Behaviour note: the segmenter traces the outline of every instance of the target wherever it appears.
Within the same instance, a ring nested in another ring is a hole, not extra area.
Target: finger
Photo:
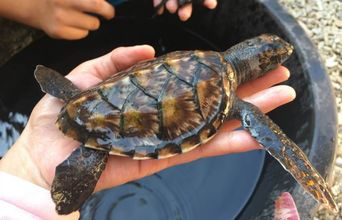
[[[129,158],[117,156],[111,156],[108,161],[106,168],[99,181],[95,190],[96,191],[125,183],[137,179],[147,176],[173,166],[186,163],[205,157],[216,156],[231,153],[248,151],[256,149],[260,149],[260,147],[256,141],[245,131],[234,131],[234,132],[223,134],[217,134],[217,140],[223,141],[218,145],[210,145],[200,146],[189,152],[165,159],[153,160],[133,160]],[[113,178],[113,173],[115,173],[115,178]]]
[[[281,66],[276,69],[269,72],[265,75],[259,78],[252,81],[246,83],[238,87],[237,94],[240,98],[243,98],[272,86],[287,80],[289,78],[290,74],[289,70],[285,67]]]
[[[170,0],[166,3],[166,7],[168,11],[172,14],[176,13],[176,12],[178,8],[178,4],[177,0]]]
[[[290,102],[295,99],[296,94],[293,88],[285,85],[280,85],[278,86],[272,87],[252,95],[244,99],[246,101],[252,103],[260,108],[262,112],[269,112],[280,106]],[[234,120],[224,124],[221,129],[221,130],[228,131],[232,130],[240,126],[240,123],[236,120]]]
[[[142,45],[140,46],[128,47],[124,47],[118,48],[114,53],[114,50],[110,57],[111,61],[110,63],[109,61],[107,68],[112,71],[117,72],[124,70],[136,63],[143,60],[150,59],[154,58],[155,53],[154,48],[148,45]],[[109,76],[108,75],[103,75],[100,77],[104,78]],[[107,71],[103,71],[104,74]]]
[[[193,150],[187,153],[182,154],[172,157],[164,159],[154,160],[150,160],[138,161],[139,168],[139,172],[134,173],[135,178],[140,178],[160,171],[169,167],[190,162],[201,158],[208,157],[216,156],[233,153],[237,153],[244,152],[261,148],[257,142],[253,139],[247,131],[240,130],[227,133],[223,133],[217,134],[215,140],[213,139],[213,143],[209,145],[209,143],[205,145],[199,146]]]
[[[137,179],[147,176],[173,166],[186,163],[205,157],[216,156],[231,153],[248,151],[260,148],[257,142],[245,131],[235,131],[227,134],[217,134],[218,138],[216,139],[222,142],[218,145],[210,145],[200,146],[189,152],[165,159],[153,160],[133,160],[129,158],[117,156],[110,156],[105,170],[101,176],[95,190],[96,191],[125,183]],[[115,178],[113,178],[113,173],[115,173]]]
[[[158,7],[160,8],[157,8],[157,14],[159,15],[163,14],[164,10],[164,5],[160,3],[163,3],[161,2],[166,0],[164,0],[155,0],[153,1],[153,5],[155,8]]]
[[[84,13],[77,11],[67,10],[64,15],[61,15],[62,17],[64,25],[69,26],[80,29],[89,30],[97,30],[100,26],[100,20],[94,16],[88,15]]]
[[[51,30],[47,30],[47,33],[50,37],[60,39],[70,40],[74,40],[81,39],[85,37],[89,34],[89,31],[87,30],[73,27],[65,26],[58,26],[60,27],[55,27]]]
[[[100,15],[107,19],[110,19],[114,17],[115,13],[114,7],[111,4],[104,0],[80,0],[82,1],[76,0],[71,0],[73,1],[68,1],[71,7],[72,7],[75,9],[80,11],[92,13]]]
[[[200,146],[189,152],[184,154],[179,155],[175,157],[168,158],[167,160],[169,160],[167,164],[168,167],[190,162],[201,158],[208,157],[223,155],[228,154],[245,152],[262,148],[260,146],[256,140],[252,138],[248,132],[243,130],[239,130],[237,131],[233,131],[226,133],[218,133],[215,137],[211,142],[206,144],[207,145]]]
[[[254,94],[250,96],[245,98],[244,100],[253,104],[259,107],[263,112],[267,112],[271,111],[276,108],[291,101],[295,99],[296,95],[295,91],[292,87],[285,85],[279,85],[261,91]]]
[[[217,4],[217,1],[215,0],[205,0],[203,4],[204,4],[204,6],[210,9],[212,9],[216,8]]]
[[[112,75],[131,66],[136,63],[140,61],[153,58],[155,54],[153,47],[146,45],[140,45],[142,46],[124,47],[120,47],[115,49],[111,52],[103,56],[86,62],[80,65],[70,72],[67,77],[71,80],[81,89],[85,89],[98,83],[108,78]]]
[[[180,19],[180,20],[184,21],[188,20],[191,16],[192,12],[192,4],[187,4],[183,6],[178,10],[178,15]]]
[[[296,205],[293,198],[289,192],[283,192],[275,201],[274,207],[275,205],[274,215],[274,219],[277,220],[282,220],[286,219],[299,220],[300,218]]]

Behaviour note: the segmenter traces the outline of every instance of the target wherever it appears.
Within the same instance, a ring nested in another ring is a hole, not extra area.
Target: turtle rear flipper
[[[87,198],[93,193],[97,182],[104,168],[108,158],[108,152],[90,149],[83,146],[81,146],[74,150],[68,158],[56,167],[56,173],[52,184],[51,191],[52,198],[56,205],[56,211],[60,214],[68,214],[79,209]]]
[[[317,200],[327,205],[331,210],[336,211],[338,210],[337,206],[333,199],[332,194],[324,180],[310,162],[304,152],[291,140],[280,129],[269,117],[264,114],[255,106],[249,103],[236,98],[233,111],[233,117],[241,120],[242,126],[250,132],[250,133],[258,142],[262,146],[275,158],[280,162],[280,163],[302,186],[306,190]]]

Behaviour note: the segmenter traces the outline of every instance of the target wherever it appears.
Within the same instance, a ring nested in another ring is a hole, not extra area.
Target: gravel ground
[[[338,115],[338,127],[337,150],[337,155],[333,170],[334,174],[333,177],[334,177],[332,189],[334,196],[341,210],[337,216],[328,214],[321,208],[317,213],[313,220],[323,219],[321,220],[333,220],[342,219],[342,61],[341,57],[342,53],[342,0],[279,0],[299,22],[300,24],[307,33],[318,48],[331,80],[335,92]]]

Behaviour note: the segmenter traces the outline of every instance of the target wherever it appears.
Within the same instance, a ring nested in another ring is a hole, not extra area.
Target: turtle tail
[[[56,71],[52,69],[46,67],[42,65],[37,65],[35,70],[34,75],[41,88],[42,91],[51,95],[55,97],[63,100],[66,102],[76,95],[80,93],[80,91],[72,82]]]
[[[255,138],[260,145],[271,155],[280,162],[280,163],[301,185],[308,192],[318,201],[327,205],[331,211],[337,212],[338,208],[332,196],[332,194],[327,184],[318,172],[313,166],[303,151],[291,140],[281,130],[269,117],[264,114],[255,106],[249,103],[236,98],[233,106],[232,117],[241,120],[242,126],[250,132],[251,136]]]

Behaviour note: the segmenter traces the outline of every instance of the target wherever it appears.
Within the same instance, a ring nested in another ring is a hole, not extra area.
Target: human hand
[[[166,1],[165,6],[166,7],[162,6],[157,12],[159,15],[163,13],[165,9],[166,8],[169,12],[173,14],[177,12],[178,9],[178,15],[181,20],[184,21],[188,20],[191,16],[192,12],[192,3],[186,3],[185,5],[179,6],[178,0],[153,0],[154,6],[156,7],[163,2]],[[210,9],[214,9],[215,8],[217,4],[217,0],[204,0],[203,3],[204,6]]]
[[[0,162],[0,170],[20,177],[43,187],[49,189],[55,174],[55,167],[66,159],[75,148],[79,146],[79,143],[67,137],[54,125],[58,114],[63,104],[60,100],[49,95],[45,95],[35,107],[25,128],[20,138]],[[154,173],[169,167],[206,157],[247,151],[260,148],[258,143],[245,131],[234,129],[240,125],[237,121],[229,121],[223,125],[215,137],[205,144],[187,153],[165,159],[137,161],[130,158],[115,156],[111,155],[96,187],[96,191],[119,185]],[[104,56],[84,63],[75,68],[67,77],[82,90],[86,89],[141,60],[154,58],[154,50],[149,46],[137,46],[133,47],[119,48]],[[287,86],[272,86],[287,79],[289,75],[288,70],[282,66],[262,77],[239,87],[237,95],[257,106],[265,112],[269,111],[294,99],[295,95],[294,90]]]
[[[10,0],[0,0],[0,15],[5,17],[45,31],[48,35],[54,38],[61,38],[70,40],[83,38],[88,35],[89,31],[98,29],[100,25],[100,20],[95,15],[101,16],[107,19],[110,19],[114,17],[114,7],[105,0],[32,0],[28,1],[24,0],[18,0],[14,1]]]
[[[45,31],[50,36],[56,38],[61,38],[70,40],[83,38],[88,35],[89,31],[92,31],[98,29],[100,25],[100,19],[94,15],[102,16],[106,19],[110,19],[114,17],[114,10],[113,6],[104,0],[35,0],[39,1],[36,16],[32,16],[38,21],[38,27]]]

